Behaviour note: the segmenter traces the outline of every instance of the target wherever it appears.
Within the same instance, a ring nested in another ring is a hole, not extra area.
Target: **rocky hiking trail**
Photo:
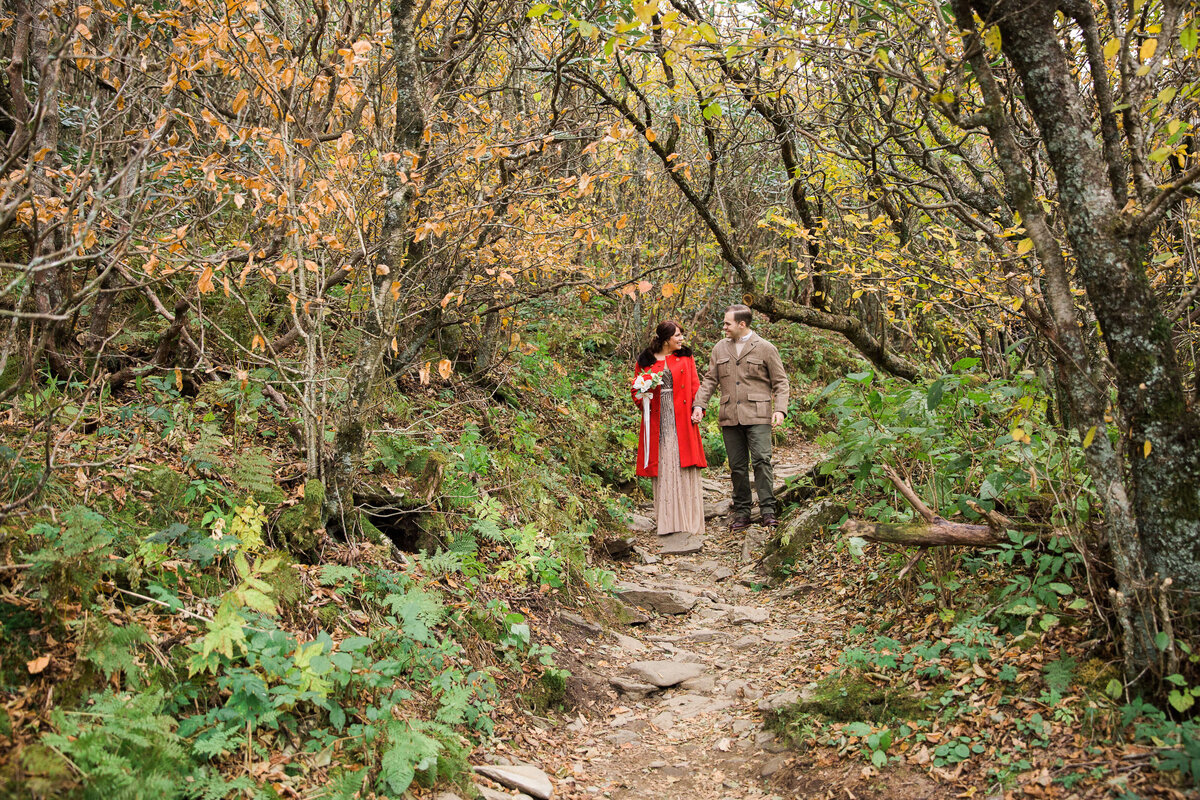
[[[772,588],[759,563],[771,532],[758,525],[731,535],[727,527],[730,487],[726,472],[704,478],[707,523],[704,541],[659,539],[648,516],[635,517],[632,535],[616,548],[630,557],[616,563],[617,591],[634,622],[604,626],[573,613],[558,610],[554,626],[563,634],[556,660],[588,687],[584,700],[556,720],[535,717],[485,758],[493,764],[476,770],[496,782],[478,787],[485,798],[541,797],[570,798],[695,798],[699,800],[812,797],[933,797],[932,784],[920,773],[890,775],[882,793],[879,778],[856,761],[799,767],[797,754],[764,728],[765,712],[795,700],[804,686],[822,677],[828,651],[845,637],[846,615],[835,593],[794,578]],[[811,450],[795,449],[776,455],[776,486],[813,468],[819,460]]]

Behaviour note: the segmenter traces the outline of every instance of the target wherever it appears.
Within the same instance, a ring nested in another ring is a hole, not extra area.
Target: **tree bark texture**
[[[1156,303],[1144,265],[1146,254],[1145,232],[1135,232],[1118,207],[1108,170],[1055,27],[1056,5],[1002,0],[971,0],[971,6],[986,22],[999,25],[1003,51],[1022,80],[1026,101],[1037,123],[1056,179],[1077,270],[1096,315],[1116,375],[1119,403],[1127,429],[1133,505],[1151,569],[1190,586],[1200,585],[1200,438],[1195,415],[1189,410],[1167,318]]]
[[[372,298],[362,339],[350,370],[348,392],[338,425],[327,475],[334,481],[334,491],[329,493],[335,514],[344,514],[351,499],[351,482],[365,446],[366,408],[370,391],[389,352],[398,323],[399,291],[393,291],[407,265],[411,235],[409,221],[416,199],[416,185],[407,177],[414,171],[425,128],[425,115],[420,99],[422,89],[420,63],[415,34],[417,12],[415,0],[393,0],[391,7],[392,36],[395,55],[397,89],[393,149],[401,157],[385,180],[386,192],[379,261],[375,267],[370,288]]]
[[[937,516],[934,520],[899,524],[866,522],[861,520],[850,520],[843,525],[842,530],[846,535],[859,537],[874,542],[925,547],[954,545],[976,547],[993,547],[1005,541],[997,532],[988,526],[950,521]]]
[[[1041,204],[1035,196],[1032,179],[1006,113],[1002,95],[978,37],[966,43],[967,57],[981,89],[987,108],[982,115],[1006,183],[1013,208],[1019,212],[1043,270],[1043,294],[1049,315],[1044,332],[1053,347],[1053,353],[1072,418],[1082,440],[1093,432],[1090,446],[1084,449],[1085,463],[1102,504],[1106,537],[1110,546],[1118,589],[1128,597],[1142,601],[1131,606],[1134,615],[1121,621],[1123,630],[1131,634],[1126,637],[1124,654],[1127,674],[1138,674],[1158,660],[1154,644],[1155,626],[1146,588],[1144,554],[1134,511],[1128,496],[1121,457],[1104,432],[1107,398],[1101,387],[1107,382],[1091,358],[1078,321],[1061,244],[1052,230]],[[975,26],[967,0],[954,0],[959,29],[972,32]]]

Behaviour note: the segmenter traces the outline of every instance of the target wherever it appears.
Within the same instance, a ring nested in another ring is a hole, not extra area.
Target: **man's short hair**
[[[752,310],[747,306],[743,304],[735,304],[727,307],[727,312],[732,312],[734,315],[734,321],[749,326],[752,320]]]

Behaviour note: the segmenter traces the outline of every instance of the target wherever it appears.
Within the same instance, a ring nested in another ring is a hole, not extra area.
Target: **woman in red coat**
[[[640,426],[637,475],[652,478],[658,535],[667,535],[678,532],[702,533],[704,529],[703,499],[700,469],[707,466],[698,426],[691,421],[691,405],[699,387],[699,379],[691,350],[685,347],[682,327],[672,321],[664,321],[658,325],[649,346],[638,356],[635,377],[661,375],[661,384],[649,392],[649,424],[643,419]],[[645,409],[636,386],[632,391],[635,400]]]

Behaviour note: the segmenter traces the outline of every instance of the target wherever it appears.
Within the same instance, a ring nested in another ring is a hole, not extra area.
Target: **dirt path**
[[[764,707],[782,694],[820,678],[818,651],[844,637],[844,611],[821,588],[792,581],[778,589],[765,588],[755,565],[768,534],[760,525],[732,535],[727,529],[728,474],[711,472],[704,482],[710,517],[700,553],[627,561],[616,568],[624,597],[648,612],[646,623],[604,630],[577,619],[570,623],[581,629],[581,639],[568,643],[574,672],[617,698],[574,710],[568,723],[539,732],[540,750],[558,756],[542,766],[557,773],[555,797],[602,797],[617,800],[653,798],[712,800],[801,796],[777,783],[795,757],[762,727]],[[776,454],[777,479],[806,471],[817,459],[810,451],[796,449]],[[634,534],[643,553],[657,553],[657,535],[647,531]],[[647,676],[671,686],[649,686]]]

